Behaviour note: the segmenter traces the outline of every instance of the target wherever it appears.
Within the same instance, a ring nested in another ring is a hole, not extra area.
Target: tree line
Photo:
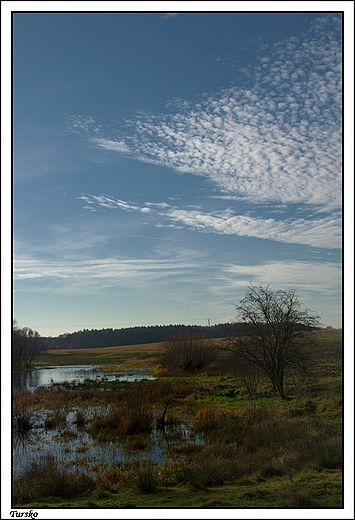
[[[195,336],[204,336],[208,338],[217,338],[234,336],[243,333],[246,329],[242,324],[226,323],[212,326],[184,325],[166,325],[144,326],[116,329],[108,328],[99,330],[95,329],[86,329],[70,333],[66,333],[55,337],[44,337],[49,349],[66,349],[95,348],[111,346],[120,346],[163,342],[169,337],[179,334]]]

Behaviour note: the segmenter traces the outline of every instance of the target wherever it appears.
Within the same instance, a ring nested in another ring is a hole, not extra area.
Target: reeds
[[[157,492],[157,480],[155,476],[155,472],[154,465],[151,461],[146,462],[148,463],[143,463],[140,467],[137,474],[136,484],[138,492],[142,494],[151,494]]]
[[[99,432],[103,430],[110,430],[122,435],[147,433],[151,431],[153,427],[153,414],[149,400],[149,395],[144,386],[138,384],[131,391],[127,391],[125,398],[120,401],[113,404],[107,412],[95,414],[92,423],[92,428],[93,432]]]
[[[34,412],[30,407],[30,395],[26,392],[20,391],[14,393],[13,400],[13,429],[15,433],[23,434],[36,427],[36,416]]]
[[[14,482],[13,499],[15,504],[23,504],[38,500],[51,496],[68,498],[92,490],[95,484],[94,479],[86,473],[80,472],[69,472],[63,468],[57,459],[50,454],[32,463],[29,469]]]

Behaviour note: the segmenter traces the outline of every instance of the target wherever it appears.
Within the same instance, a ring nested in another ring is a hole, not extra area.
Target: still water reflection
[[[41,369],[29,370],[13,374],[13,390],[24,390],[31,391],[40,386],[51,386],[55,384],[61,384],[65,383],[78,384],[91,380],[92,381],[130,381],[132,382],[144,379],[156,379],[147,369],[142,369],[120,370],[118,366],[117,369],[104,370],[98,366],[94,365],[68,365],[64,366],[49,367]]]

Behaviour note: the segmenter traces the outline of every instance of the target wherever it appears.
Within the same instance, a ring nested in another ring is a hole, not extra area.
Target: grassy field
[[[37,367],[72,365],[79,365],[92,364],[101,366],[120,365],[122,369],[134,368],[142,366],[153,369],[157,368],[158,362],[157,357],[162,344],[156,343],[152,344],[134,345],[116,347],[114,346],[110,347],[79,349],[48,350],[46,354],[42,354],[38,359],[36,363]]]
[[[162,507],[310,508],[342,507],[342,332],[332,330],[319,333],[320,354],[307,374],[290,374],[286,384],[287,400],[279,400],[266,377],[260,380],[255,397],[250,396],[234,368],[236,361],[226,353],[220,354],[214,364],[203,372],[192,375],[170,373],[159,364],[160,344],[140,345],[94,349],[50,351],[39,359],[39,366],[74,364],[118,365],[122,368],[144,367],[152,369],[158,377],[154,380],[128,384],[117,381],[104,381],[94,387],[41,389],[32,394],[20,393],[16,396],[15,408],[30,415],[33,410],[52,408],[54,421],[56,410],[67,413],[78,408],[83,417],[90,406],[104,407],[109,404],[109,411],[96,413],[82,425],[98,442],[103,439],[137,452],[143,447],[166,406],[164,434],[166,438],[168,459],[160,464],[143,457],[130,465],[119,463],[108,465],[97,464],[90,473],[74,472],[62,467],[59,460],[48,457],[29,468],[26,473],[14,482],[14,506],[39,507]],[[192,432],[203,435],[204,443],[197,444],[178,436],[172,426],[188,420]],[[85,452],[80,460],[85,466]]]

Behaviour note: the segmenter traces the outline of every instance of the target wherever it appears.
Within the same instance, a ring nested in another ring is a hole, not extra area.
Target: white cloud
[[[172,220],[201,231],[207,231],[224,234],[232,234],[240,236],[246,236],[283,242],[310,245],[326,248],[340,248],[342,231],[341,226],[341,218],[337,215],[331,216],[316,220],[296,219],[289,219],[278,221],[272,218],[267,219],[263,219],[240,215],[232,215],[230,211],[226,211],[215,214],[208,214],[195,211],[191,211],[176,209],[171,209],[165,215]]]
[[[85,259],[76,259],[61,260],[53,257],[45,260],[18,254],[14,262],[14,274],[15,292],[17,287],[22,287],[22,290],[31,289],[31,282],[35,281],[36,291],[46,291],[50,290],[68,293],[75,293],[79,290],[84,293],[95,291],[95,293],[114,289],[123,288],[142,291],[147,287],[151,289],[160,284],[170,284],[173,279],[175,285],[179,279],[196,280],[197,274],[203,268],[199,261],[191,259],[185,254],[174,253],[174,258],[154,258],[132,259],[125,257],[116,257]]]
[[[108,139],[102,138],[91,138],[90,141],[95,144],[100,148],[111,150],[119,152],[130,152],[130,150],[128,146],[122,141],[116,141]]]
[[[268,285],[290,289],[295,288],[310,291],[318,291],[324,293],[338,293],[341,282],[341,266],[337,263],[306,262],[298,261],[269,262],[252,266],[232,265],[225,269],[225,274],[228,275],[228,282],[240,286],[245,286],[246,279],[255,284]]]
[[[127,122],[125,132],[117,139],[111,136],[119,131],[99,124],[91,117],[72,117],[70,123],[73,130],[83,133],[93,144],[105,149],[129,154],[138,160],[167,166],[178,171],[206,177],[213,186],[219,199],[242,199],[252,204],[267,203],[282,205],[299,204],[313,213],[322,212],[325,218],[274,220],[248,217],[229,213],[206,213],[162,206],[159,214],[176,223],[181,223],[199,230],[256,237],[323,247],[340,247],[341,235],[342,175],[342,62],[341,21],[339,16],[321,16],[314,22],[308,34],[302,38],[293,37],[271,47],[261,46],[259,60],[246,70],[250,79],[248,88],[228,88],[209,96],[204,96],[200,102],[195,104],[181,100],[176,101],[174,113],[157,115],[141,112],[132,120]],[[108,208],[119,207],[123,209],[148,211],[131,203],[109,200],[108,196],[92,197],[86,206],[91,209],[94,201]],[[153,203],[147,203],[145,208],[153,208]]]
[[[141,208],[134,203],[130,203],[107,195],[90,195],[84,194],[77,198],[84,201],[88,205],[83,208],[93,210],[95,204],[108,209],[122,209],[128,211],[136,211],[149,212],[149,208]]]
[[[92,142],[105,149],[131,153],[139,160],[159,164],[208,178],[222,194],[238,195],[252,202],[267,201],[286,203],[304,203],[333,210],[341,207],[341,172],[342,150],[341,121],[341,27],[340,18],[331,16],[315,23],[309,35],[302,40],[293,37],[266,50],[248,72],[254,83],[253,87],[224,89],[196,104],[177,102],[175,114],[152,115],[142,112],[128,124],[128,130],[124,137],[116,140],[104,135],[103,128],[90,118],[72,118],[72,127],[89,135]]]
[[[315,313],[320,315],[323,325],[331,323],[339,327],[341,326],[341,315],[342,309],[339,288],[341,287],[342,271],[340,264],[331,262],[327,263],[299,261],[276,261],[250,265],[241,265],[235,264],[227,266],[223,269],[217,279],[212,282],[210,290],[221,302],[233,295],[231,303],[236,304],[243,297],[250,282],[256,285],[270,286],[277,289],[295,290],[303,305],[312,309]]]
[[[165,227],[168,221],[172,221],[175,226],[184,225],[198,231],[241,236],[247,236],[256,238],[273,240],[279,242],[309,245],[325,248],[340,248],[342,232],[341,223],[341,215],[336,213],[331,214],[318,219],[292,218],[277,220],[273,218],[262,219],[244,215],[235,215],[233,211],[229,209],[223,211],[206,213],[198,209],[182,209],[163,203],[157,203],[147,202],[143,208],[133,202],[128,202],[106,195],[97,196],[85,194],[78,198],[87,204],[83,207],[94,210],[97,205],[106,209],[122,209],[128,211],[139,211],[143,213],[156,213],[165,220]],[[159,226],[164,225],[160,221]]]

